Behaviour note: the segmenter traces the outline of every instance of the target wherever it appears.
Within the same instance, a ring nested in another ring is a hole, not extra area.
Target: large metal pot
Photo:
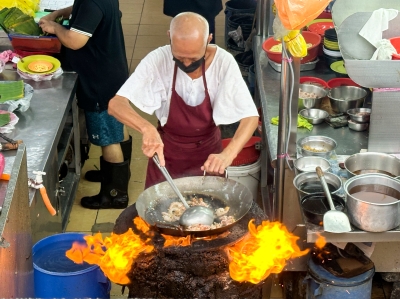
[[[388,154],[375,152],[367,152],[365,153],[358,153],[353,155],[349,157],[344,161],[344,165],[349,175],[352,176],[369,173],[380,173],[389,175],[394,177],[396,176],[400,176],[400,159]]]
[[[177,179],[173,180],[184,197],[188,197],[196,195],[203,197],[205,202],[209,204],[212,209],[228,206],[230,208],[227,215],[235,217],[235,222],[229,225],[218,228],[205,231],[193,231],[185,230],[179,226],[178,221],[173,223],[165,221],[162,216],[162,212],[167,212],[170,204],[179,200],[167,181],[155,185],[143,191],[139,196],[136,202],[136,206],[139,216],[151,226],[155,226],[160,232],[171,235],[180,236],[185,236],[190,234],[198,236],[206,236],[223,232],[231,227],[244,216],[247,214],[253,202],[253,197],[251,192],[247,187],[240,183],[231,179],[213,176],[195,176]]]
[[[372,232],[384,232],[395,228],[400,225],[400,182],[390,176],[382,174],[362,174],[351,178],[343,185],[346,193],[346,203],[350,222],[355,226],[365,231]],[[397,201],[393,201],[386,203],[380,199],[384,197],[376,193],[387,195],[398,199]],[[376,197],[362,197],[358,192],[366,191],[370,195],[376,194]],[[353,194],[358,193],[357,198]]]

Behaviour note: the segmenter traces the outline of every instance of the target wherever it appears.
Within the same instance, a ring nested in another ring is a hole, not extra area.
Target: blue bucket
[[[44,238],[35,244],[32,251],[33,255],[34,276],[35,298],[42,298],[110,298],[111,283],[98,266],[85,263],[81,264],[76,264],[65,256],[65,252],[72,247],[73,242],[78,242],[86,244],[83,238],[86,234],[78,233],[63,233]]]
[[[344,298],[349,299],[371,299],[372,283],[372,279],[375,272],[374,267],[366,272],[351,278],[343,278],[335,276],[323,268],[323,267],[316,264],[310,259],[308,264],[307,289],[307,299],[340,299]]]

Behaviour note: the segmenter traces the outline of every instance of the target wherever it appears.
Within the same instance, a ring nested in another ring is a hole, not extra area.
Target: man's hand
[[[47,17],[44,17],[39,20],[39,25],[44,33],[55,34],[56,34],[56,26],[60,26],[60,25],[52,20],[44,19]]]
[[[165,160],[163,152],[164,145],[160,136],[157,130],[154,126],[150,126],[149,128],[143,131],[142,146],[142,150],[144,154],[145,155],[150,158],[152,158],[156,152],[158,156],[160,163],[161,166],[165,166]]]
[[[218,175],[224,174],[226,168],[232,164],[233,159],[223,152],[219,154],[211,154],[201,168],[201,170],[211,174]]]

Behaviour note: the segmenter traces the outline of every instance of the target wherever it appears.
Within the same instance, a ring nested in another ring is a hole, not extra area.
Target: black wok
[[[238,222],[241,218],[247,214],[253,202],[253,197],[251,192],[247,187],[240,183],[233,180],[215,176],[193,176],[174,180],[175,184],[181,192],[183,196],[189,199],[194,196],[203,197],[204,201],[209,204],[210,208],[214,209],[228,206],[230,209],[226,216],[233,216],[235,220],[234,223],[218,228],[205,231],[195,231],[185,230],[180,226],[178,221],[174,222],[166,222],[162,216],[162,212],[167,212],[172,202],[179,202],[179,200],[168,182],[163,182],[153,186],[143,191],[139,196],[136,202],[136,206],[139,216],[151,226],[156,228],[162,233],[170,235],[179,236],[193,235],[196,236],[207,236],[220,233],[227,230]]]

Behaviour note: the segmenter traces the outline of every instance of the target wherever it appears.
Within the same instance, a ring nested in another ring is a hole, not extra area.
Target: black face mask
[[[173,59],[176,63],[179,68],[186,73],[191,73],[198,69],[203,63],[205,59],[205,56],[204,56],[198,60],[191,63],[191,64],[187,66],[186,67],[184,63],[177,59],[178,58],[173,57]]]
[[[178,67],[179,68],[186,73],[191,73],[198,69],[203,63],[205,60],[205,54],[207,50],[208,43],[207,42],[206,49],[206,50],[203,57],[196,61],[192,62],[189,66],[185,66],[185,64],[173,56],[173,59],[176,63]]]

